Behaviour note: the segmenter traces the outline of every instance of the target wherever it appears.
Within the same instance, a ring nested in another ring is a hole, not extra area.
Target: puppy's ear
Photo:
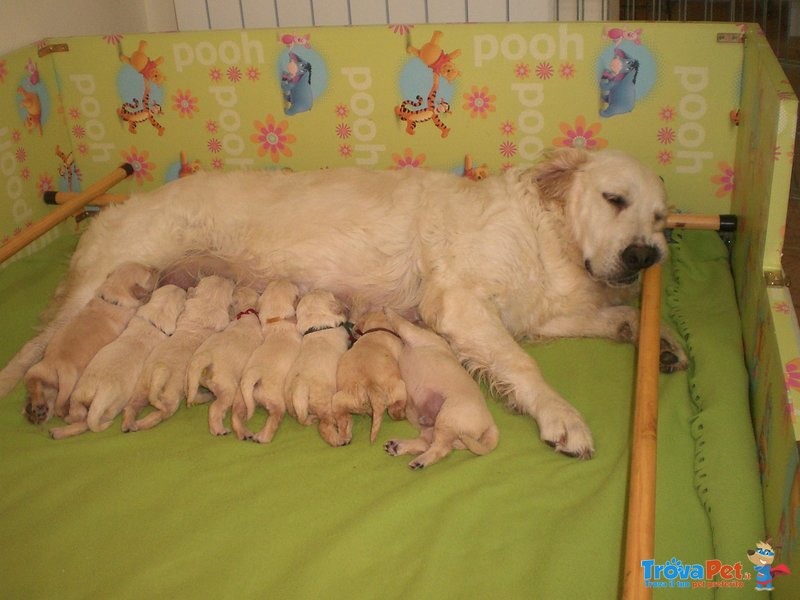
[[[545,157],[544,161],[532,169],[532,182],[538,189],[543,199],[553,201],[563,201],[571,185],[574,174],[588,159],[587,151],[575,148],[562,148],[554,151]]]
[[[144,302],[148,300],[152,291],[138,283],[135,283],[129,288],[130,294],[135,299],[140,302]]]

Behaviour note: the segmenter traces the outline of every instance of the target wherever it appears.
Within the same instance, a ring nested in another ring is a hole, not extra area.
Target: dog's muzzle
[[[657,263],[661,258],[661,251],[655,246],[644,244],[630,244],[619,254],[619,262],[620,268],[614,273],[609,276],[601,276],[593,271],[591,263],[587,258],[584,264],[586,271],[595,279],[599,279],[612,286],[624,286],[632,284],[636,281],[641,271]]]

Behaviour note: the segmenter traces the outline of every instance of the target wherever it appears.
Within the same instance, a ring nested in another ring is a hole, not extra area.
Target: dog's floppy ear
[[[534,167],[532,171],[532,180],[544,200],[559,201],[563,200],[571,184],[573,176],[578,169],[588,160],[588,152],[582,149],[574,148],[562,148],[549,153],[541,164]]]
[[[143,302],[149,299],[151,291],[139,283],[134,283],[130,288],[130,295],[138,301]]]

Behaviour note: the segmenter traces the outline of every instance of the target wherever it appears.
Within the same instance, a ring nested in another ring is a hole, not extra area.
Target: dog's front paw
[[[384,444],[384,450],[389,454],[393,456],[397,456],[401,454],[400,447],[400,441],[392,439],[388,441]]]
[[[541,403],[535,417],[539,426],[541,439],[558,452],[575,458],[588,459],[592,457],[594,453],[593,439],[590,430],[577,410],[557,396],[553,395],[547,399],[546,403]]]
[[[426,465],[425,463],[415,459],[408,464],[408,467],[412,470],[422,470]]]
[[[659,368],[660,372],[667,374],[682,370],[688,369],[688,357],[681,346],[673,340],[667,337],[662,337],[660,344]]]
[[[38,424],[46,422],[50,417],[48,407],[44,404],[34,404],[28,401],[25,406],[24,413],[28,421],[33,424]]]

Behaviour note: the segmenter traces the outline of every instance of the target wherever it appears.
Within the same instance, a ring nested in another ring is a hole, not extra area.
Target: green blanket
[[[31,426],[22,415],[24,396],[21,385],[0,402],[0,587],[4,598],[504,598],[616,598],[621,581],[635,356],[633,347],[602,340],[562,340],[530,348],[550,383],[582,412],[593,431],[598,452],[592,461],[579,461],[556,454],[539,440],[535,422],[489,402],[502,437],[496,451],[480,458],[461,450],[421,473],[407,469],[408,457],[390,458],[380,447],[388,438],[416,435],[409,423],[386,421],[374,446],[369,444],[369,421],[357,417],[352,445],[330,449],[314,430],[285,419],[272,444],[262,446],[208,434],[205,407],[184,409],[152,431],[122,435],[118,427],[61,441],[50,440],[47,426]],[[750,426],[738,317],[724,246],[714,234],[677,233],[671,260],[665,267],[665,318],[675,315],[679,331],[688,338],[694,369],[661,378],[660,395],[656,555],[656,565],[676,558],[686,565],[717,559],[751,573],[745,554],[764,533],[754,440]],[[67,236],[45,250],[0,270],[0,363],[5,363],[26,339],[64,270],[75,239]],[[709,598],[714,592],[705,586],[684,592],[692,598]],[[656,590],[656,599],[682,595],[679,589]],[[752,581],[744,580],[740,594],[754,594]]]

